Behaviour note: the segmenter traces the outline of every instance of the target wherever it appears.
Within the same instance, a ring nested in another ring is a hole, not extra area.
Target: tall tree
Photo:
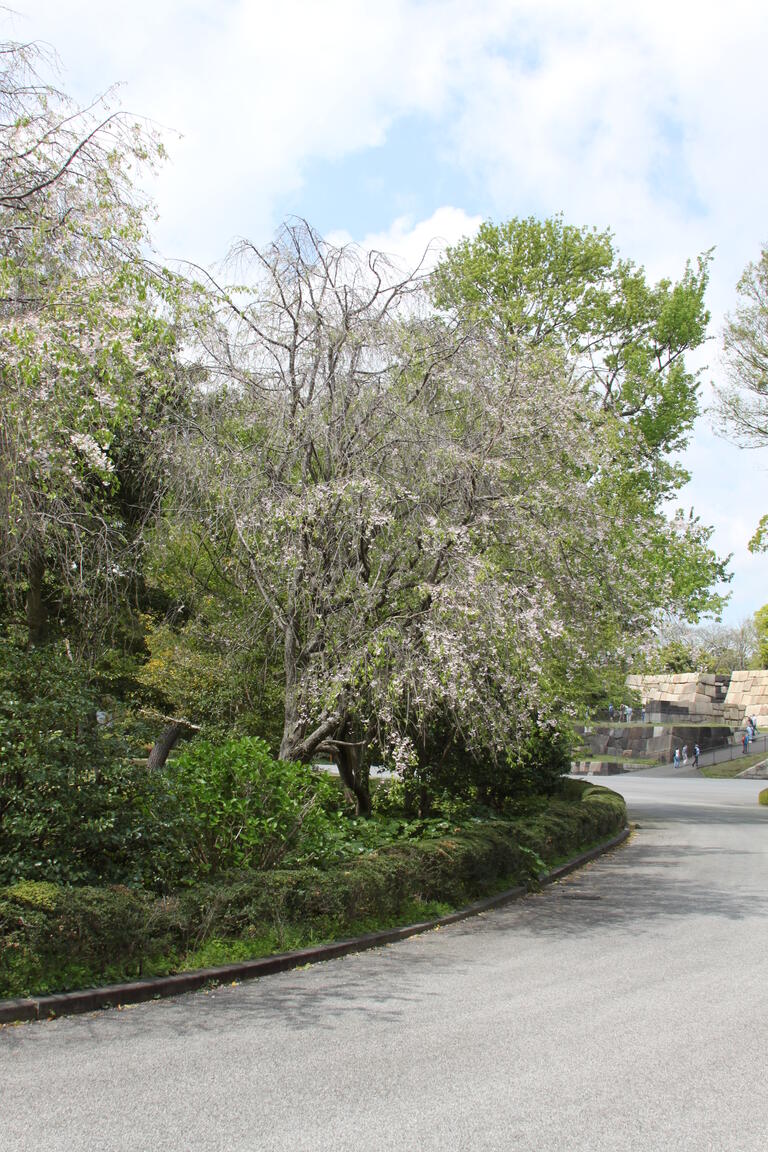
[[[763,448],[768,447],[768,245],[762,248],[759,260],[748,265],[738,284],[739,303],[734,314],[727,318],[724,335],[724,348],[728,379],[718,390],[717,412],[724,433],[746,448]],[[754,551],[768,551],[768,513],[762,518],[749,546]]]
[[[593,481],[602,491],[605,515],[614,523],[616,547],[628,554],[633,546],[632,531],[621,540],[618,510],[633,511],[629,524],[645,520],[645,535],[655,535],[654,565],[662,593],[657,608],[676,600],[691,619],[723,603],[712,591],[715,582],[726,577],[725,567],[707,545],[711,532],[694,517],[678,516],[671,526],[663,514],[663,505],[690,477],[671,455],[686,444],[698,411],[698,379],[685,366],[685,353],[703,343],[709,316],[703,301],[708,280],[709,254],[688,265],[678,283],[667,279],[649,285],[643,269],[617,254],[610,232],[567,225],[559,216],[546,220],[516,218],[501,224],[485,222],[476,235],[448,250],[432,280],[432,300],[447,316],[477,326],[512,359],[545,350],[560,356],[575,390],[580,391],[594,415],[594,429],[604,439],[606,451]]]
[[[161,154],[151,135],[100,104],[82,110],[39,77],[37,68],[46,62],[34,48],[5,43],[0,48],[0,472],[0,573],[7,598],[25,603],[31,644],[46,638],[52,582],[57,603],[69,600],[83,622],[102,621],[135,565],[141,523],[155,499],[157,474],[152,479],[149,450],[166,398],[175,392],[174,334],[169,309],[177,289],[175,279],[147,261],[146,205],[134,190],[133,168]]]
[[[756,611],[754,618],[757,637],[757,666],[761,668],[768,668],[768,603]]]
[[[262,252],[244,244],[239,265],[256,283],[250,295],[215,286],[219,323],[204,336],[211,373],[186,434],[178,443],[178,509],[216,541],[232,541],[228,575],[257,606],[253,634],[267,622],[282,651],[285,701],[281,756],[300,758],[329,752],[363,812],[368,804],[364,753],[374,740],[402,768],[414,756],[413,728],[446,719],[468,744],[498,750],[535,714],[544,722],[561,700],[549,682],[545,664],[552,653],[575,668],[596,646],[617,646],[626,632],[642,628],[655,604],[675,600],[676,591],[655,560],[656,541],[631,501],[607,511],[599,477],[613,466],[614,446],[563,349],[548,343],[517,351],[462,315],[450,321],[436,315],[418,278],[398,278],[379,255],[334,248],[303,223],[285,227],[275,243]]]

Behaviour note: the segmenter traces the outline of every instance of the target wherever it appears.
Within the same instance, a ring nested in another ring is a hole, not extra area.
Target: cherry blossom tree
[[[283,661],[285,701],[281,756],[304,759],[330,753],[361,812],[368,809],[366,753],[373,743],[402,771],[414,760],[414,733],[445,716],[466,745],[501,754],[516,732],[551,721],[563,702],[563,685],[551,675],[556,664],[572,674],[599,649],[619,647],[627,633],[645,627],[651,606],[673,598],[672,578],[653,561],[657,542],[631,502],[607,511],[602,477],[616,468],[607,415],[586,397],[562,349],[541,346],[516,355],[479,325],[436,315],[420,276],[399,277],[380,255],[332,247],[303,222],[288,225],[264,252],[244,243],[238,252],[240,278],[256,284],[249,292],[213,285],[218,321],[203,334],[210,373],[192,421],[176,444],[178,511],[207,538],[229,548],[228,577],[256,600],[254,635],[267,626]]]
[[[716,414],[723,432],[744,448],[765,448],[768,444],[768,244],[762,248],[759,259],[748,265],[738,283],[739,302],[734,314],[727,318],[723,341],[728,379],[718,388]],[[768,551],[768,513],[762,517],[749,546],[752,551]]]
[[[142,524],[158,490],[147,450],[164,405],[178,384],[170,310],[178,282],[147,260],[146,203],[135,193],[134,170],[162,153],[153,135],[101,103],[82,110],[40,78],[39,70],[50,64],[35,46],[0,45],[0,415],[0,551],[5,597],[25,603],[30,643],[40,643],[47,635],[46,572],[82,620],[104,621],[135,562]]]

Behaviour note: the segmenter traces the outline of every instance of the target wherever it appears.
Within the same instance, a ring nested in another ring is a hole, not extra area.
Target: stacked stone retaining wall
[[[768,669],[761,670],[739,670],[732,673],[725,702],[725,720],[738,726],[742,724],[747,717],[754,717],[760,730],[768,729]]]
[[[627,686],[638,694],[649,712],[654,712],[654,705],[658,705],[661,712],[666,707],[671,711],[684,712],[694,717],[725,719],[725,711],[728,677],[707,673],[689,673],[642,675],[631,675],[627,677]]]
[[[583,744],[594,757],[603,757],[607,760],[623,757],[639,759],[654,759],[664,763],[672,760],[674,749],[687,745],[691,751],[697,742],[703,751],[724,747],[730,742],[731,730],[727,725],[699,725],[682,723],[671,726],[647,724],[624,725],[598,725],[593,728],[579,729]]]
[[[768,728],[768,670],[735,670],[730,677],[706,673],[690,673],[643,675],[631,675],[627,677],[627,686],[639,695],[648,712],[653,713],[656,704],[661,712],[666,710],[679,716],[681,708],[694,720],[702,718],[721,720],[734,727],[742,726],[747,717],[755,717],[759,729]]]

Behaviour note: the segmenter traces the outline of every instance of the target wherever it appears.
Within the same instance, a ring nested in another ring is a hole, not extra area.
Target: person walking
[[[688,759],[688,747],[685,743],[682,748],[682,760],[683,766],[687,765]]]
[[[673,763],[673,767],[676,769],[680,767],[680,750],[676,748],[674,752]]]
[[[742,748],[743,754],[747,754],[749,742],[748,733],[745,729],[745,731],[742,740]]]
[[[693,765],[694,769],[699,769],[700,746],[696,742],[694,745],[694,752]]]

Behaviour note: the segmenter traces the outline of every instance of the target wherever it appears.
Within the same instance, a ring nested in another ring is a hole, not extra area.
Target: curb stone
[[[46,996],[14,999],[0,1001],[0,1025],[49,1019],[60,1016],[90,1012],[120,1005],[133,1004],[195,991],[207,986],[257,978],[336,958],[399,941],[444,926],[449,925],[515,901],[531,891],[528,885],[520,885],[471,904],[455,912],[439,918],[367,934],[362,936],[257,959],[159,977]],[[625,842],[631,833],[627,825],[619,834],[608,841],[555,868],[537,881],[539,887],[554,883],[576,869]]]

